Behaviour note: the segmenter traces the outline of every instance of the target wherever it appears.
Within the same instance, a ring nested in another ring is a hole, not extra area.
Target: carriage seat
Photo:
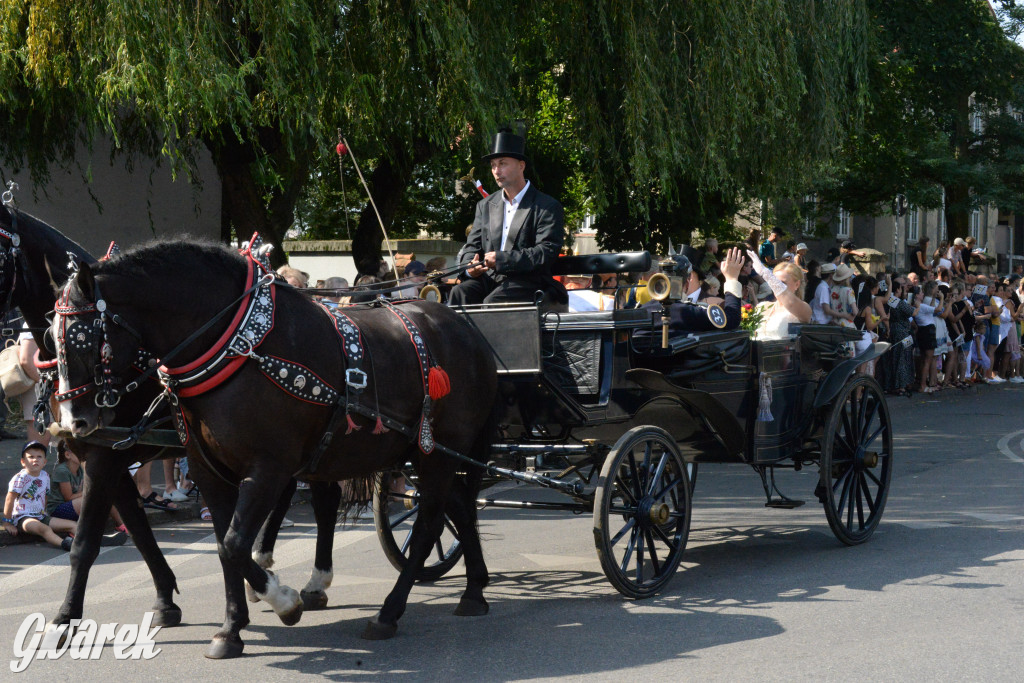
[[[802,324],[790,323],[789,328],[789,335],[795,335],[800,341],[801,355],[813,357],[825,361],[834,361],[848,356],[846,343],[859,341],[862,337],[862,332],[856,329],[832,325],[810,324]]]
[[[649,271],[652,265],[652,258],[649,252],[645,251],[635,252],[609,253],[567,256],[557,258],[551,265],[551,275],[579,275],[609,273],[643,273]]]

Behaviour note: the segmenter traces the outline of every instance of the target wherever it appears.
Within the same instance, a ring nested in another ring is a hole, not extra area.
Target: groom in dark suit
[[[538,191],[524,176],[526,163],[524,138],[504,129],[496,135],[491,153],[483,157],[482,161],[489,161],[492,174],[501,191],[478,202],[474,221],[459,263],[466,265],[466,279],[451,291],[449,305],[456,305],[517,301],[534,302],[538,291],[551,294],[555,300],[562,301],[567,297],[563,287],[550,276],[551,265],[558,256],[564,241],[563,208],[555,199]]]

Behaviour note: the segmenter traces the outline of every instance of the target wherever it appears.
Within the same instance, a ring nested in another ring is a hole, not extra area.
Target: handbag
[[[17,343],[10,343],[0,353],[0,383],[5,399],[10,397],[19,396],[35,386],[35,382],[25,371],[20,362]]]

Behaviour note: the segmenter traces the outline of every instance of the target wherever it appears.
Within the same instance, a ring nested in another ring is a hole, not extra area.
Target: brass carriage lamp
[[[676,273],[677,262],[674,258],[670,257],[659,262],[659,266],[662,272],[657,273],[649,278],[647,288],[651,300],[660,302],[663,308],[662,315],[662,348],[667,350],[669,343],[669,327],[670,321],[669,308],[672,304],[682,300],[685,296],[686,281],[684,277]]]

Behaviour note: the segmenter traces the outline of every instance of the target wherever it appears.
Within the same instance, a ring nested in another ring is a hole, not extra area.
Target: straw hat
[[[845,264],[839,264],[836,269],[835,273],[833,277],[833,282],[837,282],[849,280],[853,276],[854,272],[853,268]]]

